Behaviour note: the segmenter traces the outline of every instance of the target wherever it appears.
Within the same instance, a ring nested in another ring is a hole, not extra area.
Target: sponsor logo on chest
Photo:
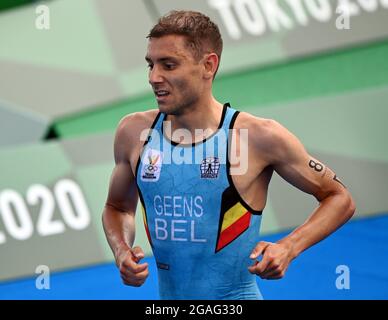
[[[220,166],[220,162],[218,157],[208,157],[204,159],[203,159],[201,164],[200,166],[201,178],[204,179],[214,179],[218,177],[218,174]]]

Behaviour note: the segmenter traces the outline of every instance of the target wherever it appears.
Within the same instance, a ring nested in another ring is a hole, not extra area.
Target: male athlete
[[[108,196],[103,214],[103,227],[125,285],[141,286],[149,275],[148,264],[140,261],[145,255],[140,247],[133,247],[135,235],[135,212],[139,198],[142,209],[145,228],[158,268],[159,290],[161,299],[260,299],[261,295],[256,284],[256,274],[264,279],[279,279],[283,277],[291,261],[308,248],[328,236],[353,216],[355,207],[352,197],[331,169],[308,154],[299,140],[285,128],[274,120],[258,118],[244,112],[238,112],[227,103],[221,104],[212,96],[212,83],[218,69],[222,50],[222,40],[218,27],[204,14],[188,11],[173,11],[160,19],[150,32],[146,58],[149,68],[149,80],[158,104],[158,109],[128,115],[122,119],[117,129],[114,146],[115,167],[112,174]],[[304,192],[312,194],[320,203],[306,222],[275,244],[258,240],[262,212],[266,203],[268,187],[273,171]]]

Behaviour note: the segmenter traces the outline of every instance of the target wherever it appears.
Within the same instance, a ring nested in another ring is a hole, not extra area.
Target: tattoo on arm
[[[309,163],[309,167],[313,169],[318,172],[321,172],[323,169],[323,165],[313,160],[310,160]]]
[[[326,173],[326,169],[328,169],[322,164],[313,160],[310,160],[309,163],[309,167],[313,169],[313,170],[317,172],[322,172],[324,168],[325,170],[322,175],[322,176]]]
[[[336,174],[335,174],[333,178],[333,180],[339,183],[340,183],[345,189],[346,187],[339,179]]]
[[[309,167],[315,171],[318,172],[322,172],[324,168],[324,171],[322,175],[322,177],[324,176],[327,170],[327,167],[320,163],[316,161],[312,160],[310,160],[309,163]],[[333,179],[333,180],[339,183],[345,188],[347,187],[339,180],[339,179],[335,173]]]

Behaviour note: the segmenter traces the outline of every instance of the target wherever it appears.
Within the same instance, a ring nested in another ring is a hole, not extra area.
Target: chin
[[[158,104],[159,111],[163,113],[169,114],[170,108],[164,104]]]
[[[166,105],[167,104],[158,104],[159,111],[168,115],[177,115],[181,114],[179,112],[175,107]]]

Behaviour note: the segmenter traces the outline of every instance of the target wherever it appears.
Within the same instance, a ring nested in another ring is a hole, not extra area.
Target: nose
[[[161,72],[159,68],[155,65],[154,65],[152,69],[149,70],[149,83],[152,85],[163,82],[163,77]]]

